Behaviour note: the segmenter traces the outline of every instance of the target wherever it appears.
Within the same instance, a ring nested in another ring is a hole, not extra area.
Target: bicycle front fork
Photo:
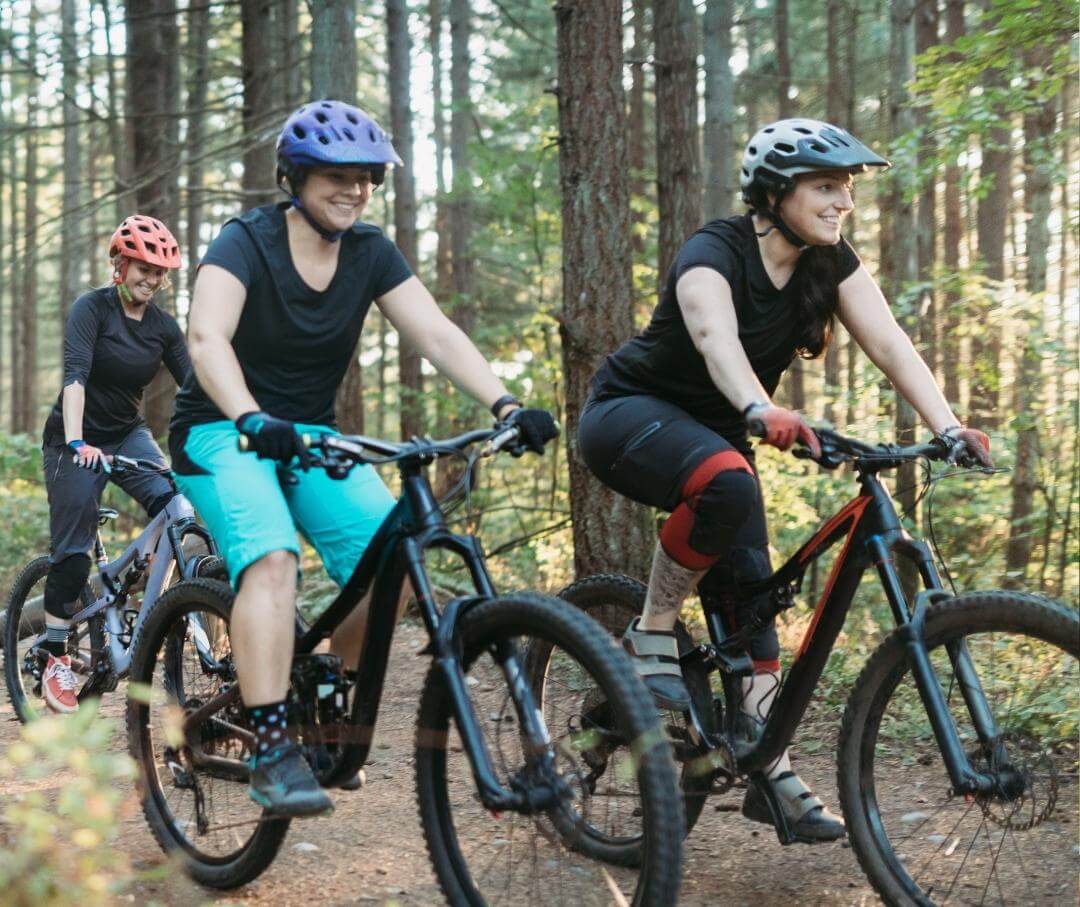
[[[905,536],[889,544],[880,536],[874,536],[866,543],[878,570],[901,635],[907,647],[914,679],[955,792],[961,795],[991,792],[1000,788],[1000,779],[974,769],[961,741],[957,727],[930,658],[925,639],[925,615],[929,605],[950,595],[943,589],[927,545]],[[1004,754],[999,730],[965,642],[961,639],[946,644],[945,648],[974,729],[984,752],[992,754],[995,764],[1004,764]],[[893,551],[916,562],[926,589],[916,595],[913,609],[909,610],[907,600],[893,564]]]

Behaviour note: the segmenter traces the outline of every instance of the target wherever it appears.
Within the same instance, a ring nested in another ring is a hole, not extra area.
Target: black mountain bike
[[[851,463],[860,492],[767,580],[736,590],[738,595],[759,597],[757,626],[792,606],[810,564],[839,542],[840,547],[802,643],[758,735],[742,715],[742,680],[753,672],[744,644],[752,626],[733,633],[727,606],[704,602],[709,641],[694,641],[681,622],[677,627],[681,665],[693,703],[684,715],[668,714],[666,722],[681,769],[688,831],[697,820],[708,795],[725,791],[741,776],[757,784],[793,738],[842,627],[864,572],[875,567],[897,626],[870,657],[852,691],[843,717],[838,748],[838,787],[852,847],[874,887],[887,904],[1075,904],[1080,852],[1077,848],[1077,722],[1080,715],[1080,624],[1076,611],[1040,596],[1002,591],[951,594],[943,586],[927,543],[909,537],[878,474],[913,459],[945,460],[949,453],[940,441],[912,446],[870,445],[819,428],[823,467]],[[596,575],[576,582],[560,594],[618,635],[643,608],[646,587],[623,575]],[[924,590],[908,599],[894,566],[897,557],[915,562]],[[768,785],[762,785],[782,845],[796,841]],[[611,740],[611,759],[623,751]]]
[[[421,697],[416,732],[416,785],[421,820],[432,864],[444,893],[451,904],[520,903],[610,904],[616,887],[625,903],[674,905],[679,890],[683,816],[672,752],[652,702],[628,657],[592,619],[556,599],[529,593],[496,596],[477,537],[450,532],[423,468],[440,456],[468,457],[462,482],[469,482],[475,460],[517,442],[517,428],[496,427],[444,441],[419,440],[399,445],[361,437],[329,436],[310,443],[316,466],[340,478],[357,464],[397,462],[404,491],[340,594],[309,629],[298,625],[289,701],[290,723],[320,782],[331,788],[353,777],[367,759],[380,701],[402,583],[409,578],[431,641],[421,653],[433,659]],[[128,704],[129,749],[138,763],[144,813],[161,847],[181,856],[193,878],[208,886],[228,889],[253,879],[273,861],[290,821],[264,812],[247,796],[248,764],[254,738],[245,727],[227,632],[209,640],[202,627],[227,625],[233,594],[225,583],[197,578],[176,586],[156,603],[135,640],[132,679],[150,688]],[[586,760],[595,735],[583,724],[582,714],[598,698],[605,701],[612,731],[635,748],[633,769],[599,787]],[[374,593],[359,666],[312,652],[342,622],[370,587]],[[438,606],[425,565],[425,550],[445,548],[465,561],[477,593]],[[634,804],[634,833],[641,855],[619,867],[604,863],[620,848],[605,817],[629,802]],[[527,683],[523,653],[538,644],[549,648],[548,672],[533,685]],[[464,451],[476,443],[484,446],[469,457]]]

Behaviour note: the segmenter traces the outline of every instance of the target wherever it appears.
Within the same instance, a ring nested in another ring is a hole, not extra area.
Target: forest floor
[[[275,862],[258,880],[226,895],[198,887],[177,872],[157,877],[166,860],[145,822],[134,793],[125,801],[118,845],[125,848],[140,879],[120,901],[192,907],[212,903],[255,905],[439,904],[443,902],[430,865],[418,818],[414,785],[413,730],[424,669],[414,654],[426,637],[422,627],[406,621],[397,632],[365,788],[356,792],[334,791],[335,811],[330,818],[294,822]],[[863,905],[879,903],[846,843],[781,848],[770,828],[746,821],[738,812],[743,792],[737,788],[710,800],[700,821],[686,843],[681,904],[781,907],[792,905]],[[835,765],[827,755],[796,756],[795,769],[836,810]],[[0,751],[17,737],[19,727],[5,698],[0,710]],[[102,712],[121,720],[124,700],[119,693],[107,697]],[[49,796],[55,796],[64,779],[47,778],[39,786]],[[126,745],[118,728],[114,745],[118,751]],[[822,728],[823,733],[836,734],[836,726]]]

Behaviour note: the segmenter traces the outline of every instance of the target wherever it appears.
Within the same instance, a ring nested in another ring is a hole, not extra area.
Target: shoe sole
[[[48,694],[42,697],[45,704],[48,709],[55,714],[73,714],[79,710],[79,706],[77,702],[73,707],[67,707],[54,701]]]
[[[840,834],[823,837],[812,837],[792,831],[796,843],[812,844],[831,843],[843,839],[847,837],[846,827]],[[771,815],[763,814],[754,814],[743,810],[741,813],[744,818],[757,823],[767,825],[775,829]]]
[[[293,818],[304,818],[328,815],[335,810],[332,801],[308,804],[275,804],[267,798],[260,795],[253,790],[249,788],[249,796],[256,804],[270,812],[274,817]]]

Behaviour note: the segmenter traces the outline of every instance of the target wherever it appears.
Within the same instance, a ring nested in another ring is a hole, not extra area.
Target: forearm
[[[441,329],[426,336],[418,346],[418,350],[423,357],[429,360],[436,369],[456,386],[487,408],[500,398],[509,393],[502,381],[495,375],[487,361],[463,331],[448,319]]]
[[[702,343],[700,349],[712,381],[729,402],[740,412],[754,402],[770,403],[770,398],[754,371],[737,336],[728,336],[722,332]]]
[[[233,420],[246,413],[259,410],[259,406],[246,385],[242,371],[231,344],[224,338],[209,338],[191,343],[190,352],[193,367],[200,386],[228,419]]]
[[[936,382],[930,370],[906,335],[901,332],[890,347],[871,357],[901,395],[907,400],[933,432],[938,433],[949,427],[960,424]]]
[[[62,402],[65,442],[83,439],[83,418],[85,406],[85,389],[81,383],[75,381],[64,388]]]

